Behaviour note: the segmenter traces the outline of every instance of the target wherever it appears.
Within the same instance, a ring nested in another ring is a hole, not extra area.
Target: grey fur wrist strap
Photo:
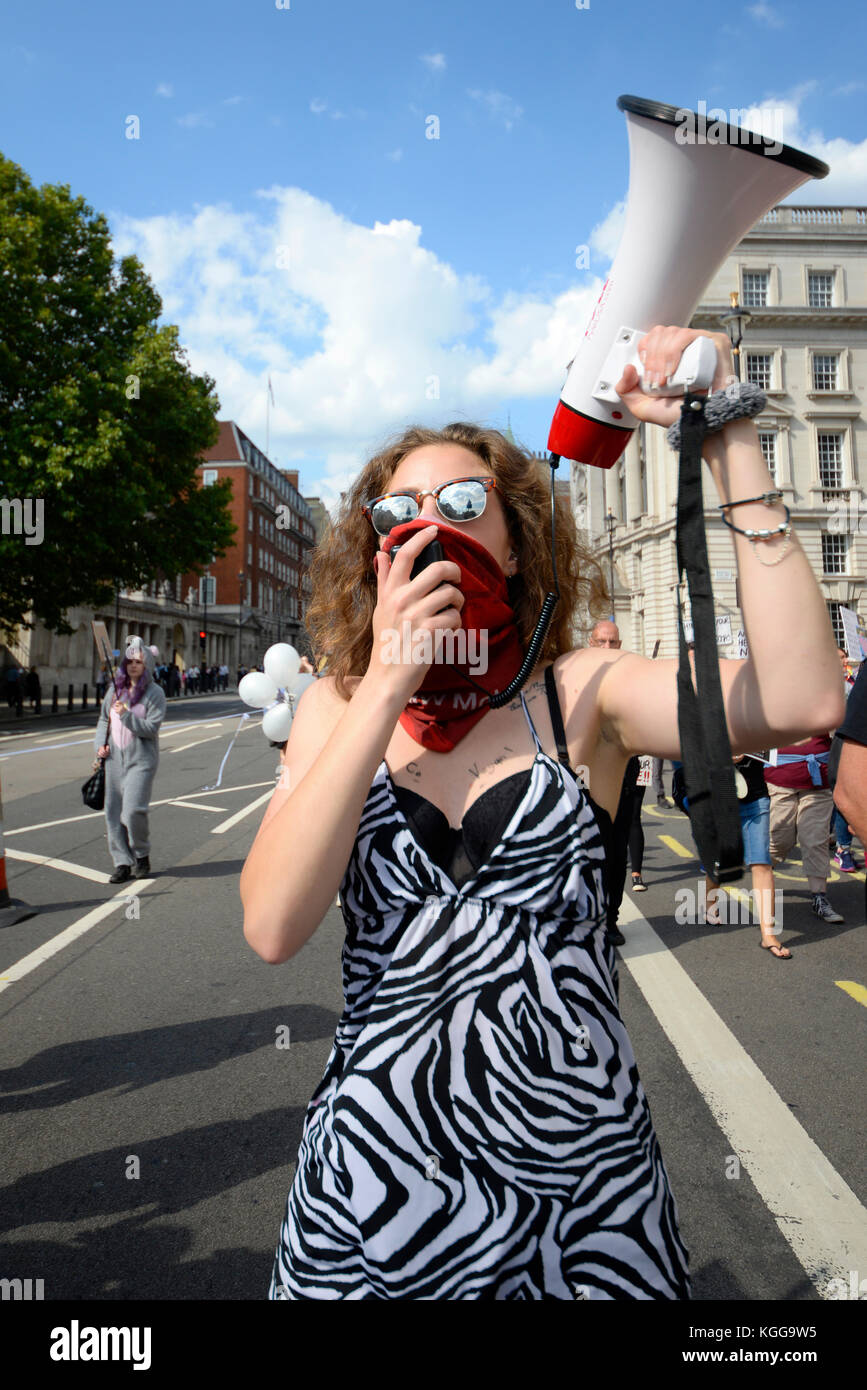
[[[735,390],[731,387],[717,391],[704,399],[704,414],[707,434],[718,432],[728,423],[741,418],[753,418],[763,410],[767,402],[766,394],[755,384],[748,382],[739,382]],[[667,441],[674,450],[679,450],[681,445],[681,422],[679,417],[667,430]]]

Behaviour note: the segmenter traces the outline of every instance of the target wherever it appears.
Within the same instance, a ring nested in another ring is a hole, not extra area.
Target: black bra
[[[489,858],[525,793],[533,770],[532,766],[501,780],[475,800],[468,809],[459,828],[453,829],[444,813],[434,804],[411,789],[400,787],[393,783],[398,803],[414,834],[433,862],[439,865],[458,888]],[[553,666],[549,665],[544,671],[546,692],[559,761],[571,770],[563,723],[553,673]],[[593,808],[601,822],[609,820],[607,813],[593,804]]]

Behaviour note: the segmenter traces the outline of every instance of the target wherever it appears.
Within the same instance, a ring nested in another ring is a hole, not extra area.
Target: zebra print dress
[[[459,889],[427,854],[401,811],[387,765],[381,762],[366,801],[340,895],[347,931],[342,960],[345,1006],[324,1075],[307,1109],[295,1178],[288,1196],[268,1297],[272,1299],[688,1299],[687,1253],[678,1234],[677,1214],[630,1043],[618,1011],[614,952],[605,937],[604,843],[589,798],[577,777],[544,753],[522,697],[537,752],[523,794],[494,850]]]

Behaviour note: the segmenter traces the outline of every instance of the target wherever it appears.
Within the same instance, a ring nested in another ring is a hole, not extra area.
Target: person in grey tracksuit
[[[166,711],[166,696],[154,677],[157,651],[144,645],[140,637],[131,637],[114,682],[110,682],[103,701],[95,738],[96,759],[105,759],[105,812],[109,850],[115,867],[110,883],[123,882],[132,877],[141,878],[150,873],[148,809],[153,781],[159,761],[158,733]]]

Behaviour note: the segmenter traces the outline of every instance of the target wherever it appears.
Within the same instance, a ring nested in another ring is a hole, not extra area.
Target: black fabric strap
[[[551,721],[555,739],[559,761],[572,771],[566,742],[565,731],[553,671],[553,663],[545,668],[545,683]]]
[[[693,626],[696,684],[694,689],[681,612],[678,602],[679,655],[678,686],[678,725],[692,832],[704,867],[716,883],[737,881],[743,873],[743,845],[730,742],[728,737],[719,670],[714,609],[704,526],[702,486],[702,442],[707,432],[703,397],[686,393],[680,418],[681,436],[676,535],[678,584],[685,571]]]

